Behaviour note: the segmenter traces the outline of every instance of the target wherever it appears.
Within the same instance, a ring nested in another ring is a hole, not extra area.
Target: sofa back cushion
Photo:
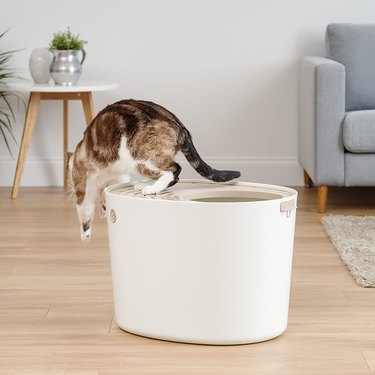
[[[346,111],[371,109],[375,109],[375,24],[354,24],[343,23],[339,24],[331,24],[327,26],[326,39],[327,57],[344,65],[346,73]]]

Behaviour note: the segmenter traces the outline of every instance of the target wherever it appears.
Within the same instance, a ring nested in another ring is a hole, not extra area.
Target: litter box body
[[[128,184],[110,186],[105,191],[108,219],[109,239],[116,323],[125,331],[152,338],[191,343],[223,345],[252,343],[271,339],[283,333],[287,327],[297,194],[295,190],[285,187],[241,182],[220,184],[197,180],[185,180],[156,196],[144,196]]]

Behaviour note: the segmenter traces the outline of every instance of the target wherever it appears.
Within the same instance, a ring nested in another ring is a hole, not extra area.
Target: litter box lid
[[[156,195],[148,195],[144,196],[141,191],[137,191],[132,183],[120,184],[110,186],[105,189],[106,195],[111,195],[134,199],[162,200],[210,204],[215,203],[247,203],[261,201],[277,200],[279,199],[283,200],[297,196],[297,191],[287,187],[272,185],[244,182],[236,182],[216,183],[209,180],[182,180],[173,186]]]

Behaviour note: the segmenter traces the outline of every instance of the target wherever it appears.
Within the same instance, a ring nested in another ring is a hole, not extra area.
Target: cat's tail
[[[222,170],[217,170],[208,165],[200,156],[197,151],[192,141],[191,133],[184,127],[182,127],[179,136],[178,140],[181,152],[182,152],[190,164],[201,176],[206,178],[215,182],[224,182],[232,180],[241,176],[241,173],[238,171]]]

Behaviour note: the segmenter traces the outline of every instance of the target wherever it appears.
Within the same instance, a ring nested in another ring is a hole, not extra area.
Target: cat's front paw
[[[91,238],[91,225],[90,221],[87,222],[82,224],[81,229],[81,240],[84,241],[89,241]]]
[[[89,241],[91,238],[91,228],[85,231],[82,230],[81,233],[81,239],[84,243],[84,241]]]

